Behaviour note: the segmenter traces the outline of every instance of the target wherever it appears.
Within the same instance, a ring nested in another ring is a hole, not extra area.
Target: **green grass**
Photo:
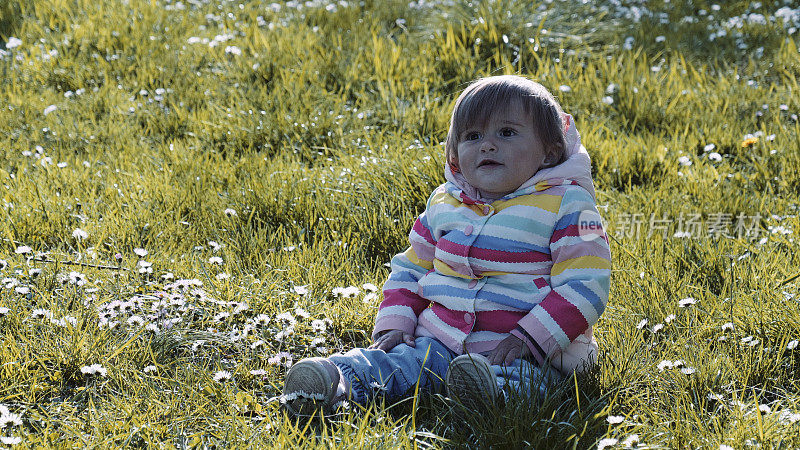
[[[797,198],[800,193],[800,56],[796,28],[774,14],[790,2],[712,2],[681,0],[608,4],[557,1],[531,5],[526,1],[303,3],[301,8],[250,1],[80,0],[10,0],[0,4],[0,48],[13,44],[0,58],[0,306],[0,403],[20,418],[0,429],[0,436],[20,438],[22,447],[96,447],[137,446],[480,447],[590,448],[607,438],[651,448],[800,447],[800,317]],[[564,381],[542,402],[519,398],[503,409],[466,417],[441,396],[421,396],[391,406],[379,401],[328,422],[294,423],[275,403],[286,370],[273,356],[287,351],[293,360],[316,354],[311,341],[322,336],[328,352],[367,344],[380,296],[368,295],[364,283],[381,286],[389,272],[384,264],[407,245],[407,232],[431,190],[443,181],[443,145],[454,97],[476,76],[521,73],[546,85],[575,118],[592,159],[599,204],[610,233],[614,266],[610,302],[595,330],[601,348],[600,363],[592,373]],[[699,213],[706,223],[718,212],[749,217],[757,216],[757,236],[675,238],[679,218]],[[669,219],[667,236],[625,233],[632,214]],[[289,336],[277,315],[289,312],[298,320]],[[186,290],[167,285],[183,278],[203,282]],[[83,373],[81,367],[102,364],[106,376]],[[361,288],[354,296],[336,295],[346,285]],[[272,318],[267,325],[255,323],[260,313]],[[231,373],[230,379],[213,380],[219,370]],[[678,301],[691,297],[697,303],[679,308]],[[89,234],[84,240],[72,236],[77,228]],[[751,133],[759,141],[742,146]],[[684,361],[671,369],[663,361]]]

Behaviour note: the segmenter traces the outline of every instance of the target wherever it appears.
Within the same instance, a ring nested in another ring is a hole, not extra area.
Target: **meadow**
[[[799,8],[792,1],[614,0],[599,2],[472,0],[259,2],[247,0],[3,0],[0,11],[0,444],[18,447],[265,447],[354,448],[800,448],[800,263],[796,238],[800,184]],[[592,161],[598,200],[611,242],[613,268],[610,301],[594,332],[602,351],[592,372],[563,380],[544,400],[516,399],[502,408],[466,416],[443,394],[414,396],[396,405],[378,401],[322,421],[296,422],[279,407],[285,369],[298,359],[368,344],[390,257],[406,248],[409,229],[431,191],[443,181],[443,143],[454,98],[474,78],[495,74],[523,74],[547,86],[574,117]]]

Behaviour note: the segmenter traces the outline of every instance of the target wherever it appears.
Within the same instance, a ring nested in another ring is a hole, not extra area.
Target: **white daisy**
[[[21,46],[23,42],[18,38],[11,36],[13,37],[9,37],[8,41],[6,43],[6,49],[12,49]]]
[[[296,294],[301,295],[305,295],[309,293],[308,285],[304,285],[300,286],[293,286],[292,289]]]
[[[657,365],[658,371],[663,372],[664,370],[673,368],[673,362],[669,360],[663,360]]]
[[[624,416],[614,415],[609,415],[606,420],[608,423],[613,425],[622,423],[624,420]]]
[[[597,450],[602,450],[608,447],[612,447],[618,444],[618,439],[614,438],[605,438],[600,440],[597,444]]]
[[[87,238],[88,238],[88,233],[80,228],[76,228],[72,233],[72,237],[76,239],[77,240],[83,240]]]
[[[229,380],[232,376],[230,372],[223,370],[216,372],[213,378],[214,382],[219,382],[225,380]]]
[[[99,364],[90,364],[92,365],[82,366],[80,369],[82,374],[94,375],[98,375],[104,378],[107,374],[107,370]]]
[[[28,246],[24,245],[19,245],[21,246],[16,247],[15,252],[17,254],[26,254],[32,252],[32,248]]]

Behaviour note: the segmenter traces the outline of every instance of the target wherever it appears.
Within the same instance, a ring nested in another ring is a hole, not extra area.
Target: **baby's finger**
[[[511,349],[506,356],[504,360],[504,365],[507,366],[511,366],[516,358],[517,358],[517,353],[516,349]]]
[[[409,334],[404,334],[403,337],[404,341],[407,345],[411,347],[415,347],[415,337]]]
[[[397,337],[393,335],[393,336],[384,340],[379,344],[377,348],[384,351],[384,352],[388,352],[389,351],[397,345]]]
[[[505,358],[507,351],[503,346],[498,346],[494,351],[490,360],[492,365],[500,365]]]
[[[375,342],[368,348],[380,348],[383,343],[389,338],[389,334],[383,334],[375,340]]]

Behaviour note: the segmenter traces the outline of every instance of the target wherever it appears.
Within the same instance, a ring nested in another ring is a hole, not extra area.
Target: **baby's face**
[[[499,109],[484,126],[475,124],[468,127],[458,139],[457,153],[459,169],[467,181],[479,190],[483,197],[491,199],[498,199],[514,191],[537,172],[545,159],[544,147],[533,127],[533,123],[520,104],[514,102],[505,110]]]

